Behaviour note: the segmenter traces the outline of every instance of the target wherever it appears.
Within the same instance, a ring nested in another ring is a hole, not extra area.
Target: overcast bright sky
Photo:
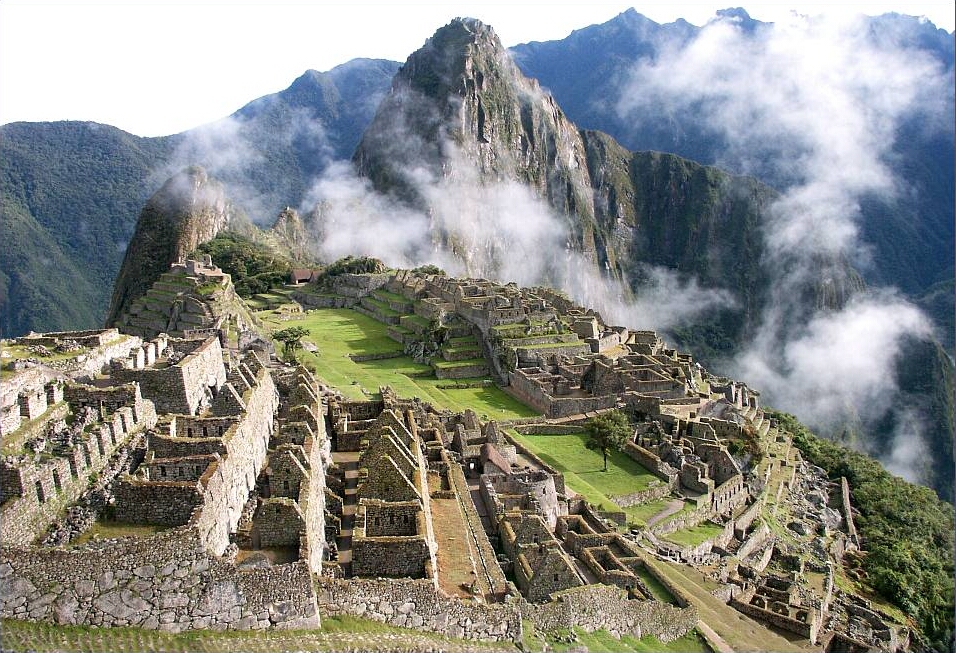
[[[348,4],[289,2],[266,5],[238,0],[194,3],[104,2],[95,3],[4,0],[0,5],[0,124],[16,121],[89,120],[110,124],[139,135],[153,136],[179,132],[224,117],[255,98],[284,89],[307,68],[325,71],[358,56],[403,61],[437,29],[456,16],[473,16],[492,26],[505,45],[564,38],[575,29],[606,21],[630,7],[627,3],[505,2],[437,2],[433,0],[407,4],[354,0]],[[938,26],[953,31],[955,2],[812,2],[744,4],[751,16],[765,21],[781,20],[792,10],[807,14],[856,12],[874,15],[889,11],[926,16]],[[642,2],[636,10],[661,23],[682,17],[699,26],[731,2]]]

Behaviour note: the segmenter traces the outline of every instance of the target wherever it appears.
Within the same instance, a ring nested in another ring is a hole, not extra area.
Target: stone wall
[[[279,405],[275,386],[267,369],[261,368],[256,372],[255,385],[242,395],[246,411],[231,437],[225,436],[226,453],[216,472],[205,487],[203,509],[195,522],[203,533],[211,552],[221,554],[229,542],[229,534],[235,527],[267,454],[267,448],[274,426],[273,417]]]
[[[508,386],[505,390],[519,400],[551,418],[556,418],[613,408],[617,405],[617,396],[613,394],[597,396],[572,397],[552,396],[546,393],[542,387],[532,379],[528,378],[520,369],[510,373]]]
[[[753,605],[748,602],[754,593],[753,589],[742,594],[739,598],[731,599],[730,605],[739,611],[761,622],[769,624],[781,629],[796,633],[802,637],[809,639],[811,643],[816,643],[817,635],[820,625],[819,616],[814,608],[796,608],[775,602],[782,612],[778,612]],[[803,617],[803,619],[791,617],[791,611]]]
[[[199,481],[150,481],[132,477],[128,477],[121,480],[115,487],[116,505],[116,519],[121,522],[136,524],[151,524],[170,527],[185,525],[203,504],[202,488]]]
[[[407,537],[352,537],[352,572],[354,576],[405,578],[421,578],[432,574],[431,553],[428,541],[424,535]]]
[[[677,489],[678,476],[676,471],[660,459],[657,455],[633,442],[627,442],[623,448],[623,452],[653,474],[664,481],[673,489]]]
[[[308,565],[297,563],[241,571],[228,561],[209,556],[197,531],[192,527],[168,530],[146,539],[124,539],[66,550],[0,547],[0,616],[64,624],[110,627],[133,626],[176,632],[189,629],[315,628],[320,623]]]
[[[140,369],[114,368],[112,372],[113,381],[122,383],[136,381],[140,383],[142,395],[154,402],[158,412],[194,415],[203,402],[210,387],[220,387],[226,382],[226,373],[223,364],[222,349],[217,338],[210,338],[202,342],[170,340],[170,349],[189,351],[181,360],[174,364],[160,364],[151,368]]]
[[[624,508],[632,506],[641,505],[655,501],[667,496],[672,492],[676,484],[659,483],[655,486],[644,490],[624,495],[613,496],[612,499],[619,507]]]
[[[254,526],[260,537],[260,546],[269,547],[298,546],[300,542],[300,534],[305,532],[305,519],[296,501],[286,498],[265,499],[253,518]]]
[[[30,460],[24,457],[18,460],[5,460],[0,466],[0,486],[3,500],[0,539],[5,543],[31,543],[70,505],[77,500],[88,487],[88,480],[92,475],[101,473],[114,453],[128,442],[133,435],[155,425],[156,417],[151,401],[140,400],[138,404],[117,409],[108,423],[95,423],[77,436],[79,440],[58,455]]]
[[[320,578],[318,598],[321,612],[329,616],[354,615],[396,626],[436,632],[446,636],[483,641],[518,641],[521,637],[521,613],[513,603],[495,604],[466,603],[455,597],[449,597],[439,593],[430,582],[422,580],[346,580]]]
[[[678,607],[654,601],[627,600],[626,591],[605,585],[588,585],[556,593],[553,601],[541,604],[521,603],[522,616],[533,622],[536,628],[544,632],[554,632],[579,627],[589,633],[602,628],[617,636],[629,634],[639,638],[650,634],[663,642],[669,642],[684,636],[697,626],[698,612],[694,607]]]
[[[355,615],[396,626],[435,632],[446,636],[485,641],[520,641],[522,634],[522,619],[527,619],[543,632],[553,633],[579,627],[590,633],[603,628],[616,635],[630,634],[640,637],[652,635],[665,643],[685,635],[697,626],[698,614],[694,607],[681,608],[653,601],[627,600],[625,591],[602,585],[582,586],[557,593],[555,601],[533,605],[519,598],[496,604],[469,603],[438,593],[428,581],[343,580],[320,578],[318,599],[321,612],[330,616]]]

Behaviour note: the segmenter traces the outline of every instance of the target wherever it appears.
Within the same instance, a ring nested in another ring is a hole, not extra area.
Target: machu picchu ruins
[[[100,626],[134,626],[165,631],[317,627],[324,615],[353,615],[464,639],[518,642],[525,627],[547,632],[578,628],[674,640],[698,628],[702,603],[681,578],[687,572],[717,604],[766,628],[769,646],[792,644],[781,632],[829,651],[906,649],[909,628],[835,583],[834,565],[860,551],[847,481],[834,484],[806,461],[744,383],[712,375],[689,355],[668,347],[656,333],[606,324],[601,315],[552,290],[406,270],[310,277],[287,287],[271,317],[281,324],[335,308],[372,318],[398,347],[397,354],[349,354],[354,362],[407,356],[428,364],[429,374],[449,387],[499,388],[538,416],[496,420],[473,410],[453,411],[384,386],[358,400],[327,384],[301,363],[278,358],[261,319],[236,297],[229,277],[207,259],[177,262],[107,330],[32,334],[3,343],[0,610],[5,618]],[[590,418],[611,410],[627,414],[632,431],[621,451],[641,481],[605,505],[580,494],[581,480],[529,443],[535,438],[583,438]],[[323,342],[309,346],[320,357]]]

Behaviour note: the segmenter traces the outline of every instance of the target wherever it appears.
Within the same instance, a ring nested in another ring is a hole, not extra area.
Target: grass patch
[[[679,530],[665,536],[663,538],[678,545],[692,547],[697,546],[707,540],[717,536],[723,532],[723,527],[706,522],[688,529]]]
[[[653,575],[644,567],[637,567],[634,571],[639,578],[643,581],[645,585],[650,591],[655,599],[661,602],[676,605],[676,600],[672,593]]]
[[[648,521],[657,514],[666,508],[671,499],[665,498],[660,500],[638,505],[622,508],[627,515],[628,522],[641,526],[646,526]]]
[[[465,352],[477,352],[480,350],[476,342],[471,344],[455,345],[448,346],[448,345],[442,347],[442,352],[448,354],[455,354]]]
[[[603,630],[588,633],[579,628],[574,628],[575,641],[571,643],[554,639],[547,640],[553,650],[559,653],[564,651],[581,650],[582,646],[592,653],[709,653],[710,649],[696,632],[692,631],[683,637],[668,643],[664,643],[652,636],[646,636],[639,639],[628,634],[618,638]]]
[[[399,294],[382,289],[378,289],[373,292],[374,296],[382,299],[388,301],[407,303],[411,303],[411,300]]]
[[[379,391],[380,386],[389,385],[401,396],[418,397],[436,406],[458,412],[471,408],[480,416],[500,420],[537,416],[536,412],[494,386],[475,388],[437,388],[438,384],[448,384],[447,380],[436,379],[430,366],[416,363],[408,356],[377,360],[356,362],[348,358],[349,354],[397,353],[402,351],[402,346],[387,336],[389,327],[369,317],[349,309],[318,309],[294,319],[278,322],[263,314],[268,325],[277,328],[302,326],[311,332],[304,339],[313,342],[318,348],[317,354],[302,352],[299,359],[315,370],[316,375],[351,399],[361,400]]]
[[[376,308],[379,313],[386,316],[393,316],[400,315],[400,313],[390,308],[386,302],[366,297],[365,301]]]
[[[603,472],[603,458],[601,453],[586,448],[587,436],[583,434],[557,435],[521,435],[512,430],[508,431],[514,438],[556,469],[564,473],[566,485],[586,498],[593,504],[612,509],[619,509],[612,497],[642,491],[661,481],[645,468],[620,451],[608,452],[608,472]]]
[[[93,526],[86,530],[74,540],[73,545],[81,545],[93,540],[119,538],[123,537],[146,538],[166,529],[167,527],[156,525],[131,524],[120,522],[96,521]]]
[[[490,643],[466,642],[431,633],[389,626],[378,622],[349,616],[322,618],[322,628],[313,630],[188,631],[176,634],[133,627],[101,628],[81,626],[60,626],[2,618],[3,651],[119,651],[197,653],[214,653],[239,651],[273,653],[292,650],[307,651],[334,651],[351,650],[374,651],[403,650],[455,650],[482,648],[489,650],[516,650],[510,643]]]
[[[486,365],[486,361],[482,358],[477,358],[473,359],[468,359],[460,361],[450,361],[436,360],[431,364],[437,369],[452,369],[482,365]]]
[[[402,317],[409,322],[416,324],[425,329],[429,328],[430,324],[429,320],[416,314]]]

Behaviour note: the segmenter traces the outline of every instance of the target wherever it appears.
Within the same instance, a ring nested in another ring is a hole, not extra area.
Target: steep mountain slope
[[[211,178],[201,167],[190,167],[171,178],[149,200],[141,212],[114,286],[106,324],[113,325],[127,312],[134,301],[143,295],[161,275],[168,271],[171,264],[183,260],[201,244],[212,239],[227,226],[232,218],[232,208],[227,201],[224,188],[221,183]]]
[[[710,286],[731,290],[741,304],[718,319],[730,330],[722,338],[738,344],[752,326],[768,283],[760,227],[777,193],[751,178],[738,177],[671,155],[629,152],[604,133],[578,130],[549,95],[517,70],[491,28],[474,19],[457,19],[439,31],[402,68],[353,157],[357,168],[380,191],[430,215],[435,238],[469,263],[478,258],[473,251],[485,246],[482,240],[444,218],[446,202],[455,205],[455,217],[469,225],[481,224],[484,206],[469,195],[475,186],[486,189],[517,181],[528,188],[564,221],[551,226],[560,236],[563,228],[570,248],[591,262],[591,273],[602,271],[639,293],[645,285],[648,265],[662,266]],[[837,280],[827,287],[810,282],[808,304],[841,307],[850,293],[863,285],[844,261],[821,258],[821,274]],[[468,268],[475,274],[500,274],[504,250],[484,258],[488,265]],[[515,247],[513,242],[501,242],[501,248]]]
[[[396,217],[414,210],[427,217],[414,226],[431,234],[417,244],[419,261],[431,256],[463,262],[468,274],[511,280],[515,271],[536,270],[540,277],[581,296],[580,278],[622,282],[625,296],[640,299],[663,273],[701,285],[715,310],[673,330],[679,341],[705,360],[725,363],[744,354],[777,376],[791,374],[797,353],[809,342],[805,324],[819,328],[830,319],[856,320],[861,306],[880,304],[840,249],[828,247],[826,230],[792,251],[767,239],[768,229],[781,229],[782,195],[751,177],[739,177],[668,154],[628,151],[608,135],[595,131],[578,131],[553,100],[514,68],[490,28],[473,19],[458,19],[438,31],[402,68],[352,160],[376,190],[404,207],[391,209]],[[904,459],[911,475],[919,474],[948,497],[952,487],[943,474],[952,449],[952,429],[942,417],[947,374],[933,373],[933,389],[912,383],[921,374],[951,366],[939,348],[912,345],[875,374],[891,377],[882,387],[893,399],[876,408],[861,399],[867,392],[848,392],[836,399],[869,450]],[[503,223],[487,219],[490,211],[509,215],[494,193],[512,194],[515,184],[527,189],[557,217],[541,222],[531,201],[516,201],[521,207]],[[915,427],[914,414],[929,411],[917,439],[944,454],[924,463],[904,453],[908,439],[900,434]],[[375,241],[365,253],[389,259],[405,241]],[[814,394],[829,392],[808,369],[798,381]],[[404,231],[387,216],[371,230]],[[578,258],[571,276],[561,274],[561,262]],[[825,416],[827,428],[841,428],[833,410]],[[848,388],[859,381],[836,377],[831,382]]]
[[[635,71],[686,50],[703,30],[682,20],[661,25],[630,9],[606,23],[577,30],[561,41],[521,44],[510,49],[520,69],[550,91],[572,121],[581,127],[605,131],[630,150],[654,150],[670,152],[698,161],[756,174],[761,180],[783,190],[789,182],[770,161],[752,159],[760,154],[750,151],[745,164],[729,155],[726,134],[714,129],[708,110],[682,111],[661,103],[637,116],[621,109],[627,94],[643,92],[632,84]],[[903,192],[891,200],[873,193],[862,198],[860,227],[863,240],[873,246],[872,264],[863,270],[869,283],[894,285],[915,298],[934,284],[954,278],[953,102],[950,94],[946,111],[950,117],[929,129],[924,117],[915,115],[902,123],[887,160]],[[888,14],[867,19],[866,43],[908,49],[910,56],[926,55],[953,79],[954,36],[914,17]],[[761,34],[773,25],[751,19],[742,8],[717,12],[724,23],[743,35]],[[946,313],[934,313],[939,324]]]
[[[102,324],[109,302],[109,294],[144,201],[169,177],[188,165],[202,165],[224,182],[240,208],[256,220],[270,223],[285,205],[296,205],[308,190],[312,179],[332,160],[348,159],[373,114],[379,98],[385,93],[398,63],[356,59],[325,73],[308,71],[284,91],[253,101],[223,122],[167,137],[141,138],[109,126],[82,122],[17,123],[0,126],[0,188],[5,242],[20,244],[0,251],[0,326],[5,337],[28,332],[95,327]]]
[[[0,273],[11,281],[0,299],[0,312],[4,336],[15,335],[31,330],[58,330],[96,326],[101,322],[116,269],[132,233],[134,217],[149,194],[143,184],[152,169],[172,150],[165,140],[139,138],[112,127],[94,123],[60,122],[56,123],[16,123],[0,127],[0,199],[2,203],[4,245],[0,254]]]

